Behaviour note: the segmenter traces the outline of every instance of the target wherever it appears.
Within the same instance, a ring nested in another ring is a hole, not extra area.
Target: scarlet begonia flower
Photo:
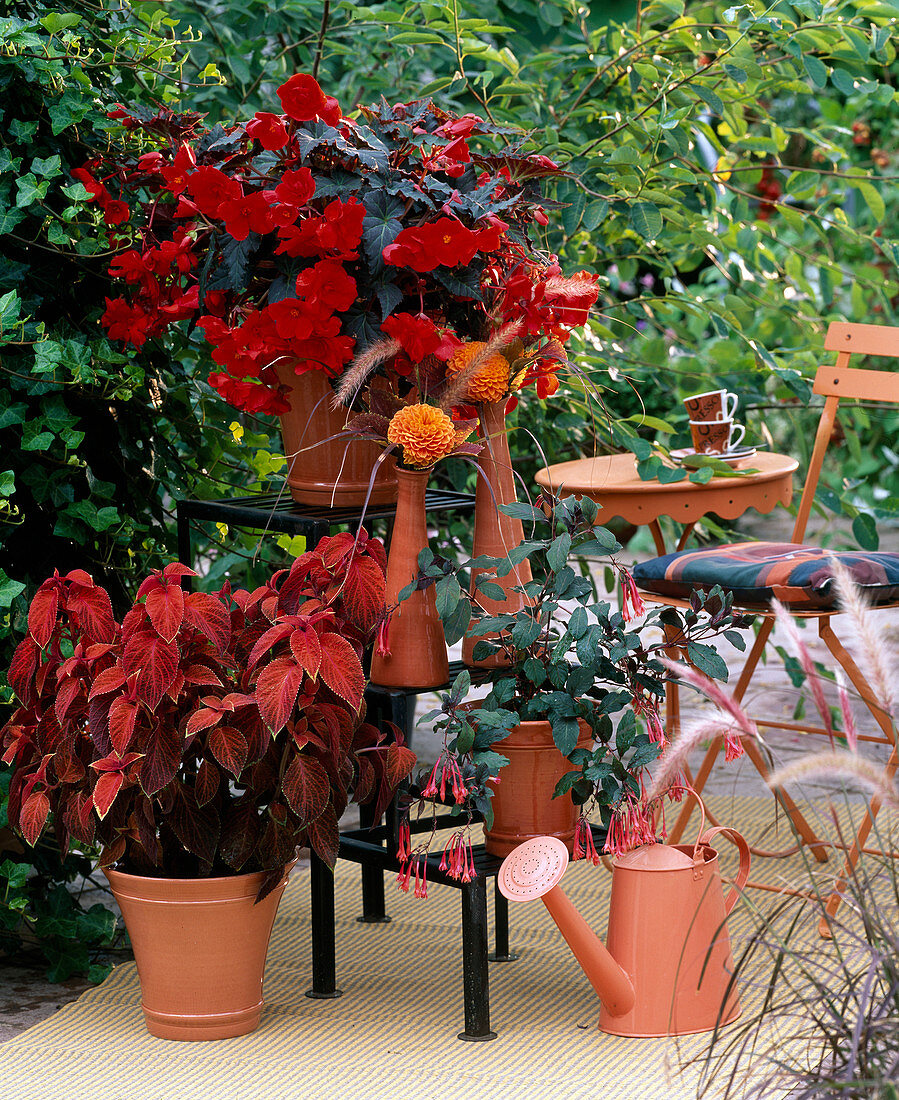
[[[404,312],[391,314],[382,324],[380,329],[398,341],[413,362],[420,362],[426,355],[433,354],[441,344],[441,334],[432,321],[424,315],[415,315]]]
[[[239,182],[218,169],[210,166],[202,166],[189,175],[186,187],[201,212],[208,217],[212,218],[216,216],[221,205],[226,202],[239,200],[243,195],[243,188]]]
[[[122,224],[128,220],[130,215],[130,209],[125,201],[120,200],[107,199],[102,206],[105,223],[110,226]]]
[[[326,307],[331,311],[344,312],[352,306],[357,298],[357,282],[348,274],[339,261],[332,259],[325,259],[298,274],[296,281],[296,292],[311,302],[316,302]]]
[[[186,144],[182,144],[179,149],[171,166],[163,167],[161,173],[170,191],[176,197],[182,194],[187,186],[189,176],[196,167],[196,161],[192,149]]]
[[[355,250],[361,241],[365,208],[358,200],[352,198],[345,202],[335,199],[325,207],[322,216],[307,218],[297,224],[280,228],[278,232],[281,242],[276,250],[277,254],[308,257],[331,253],[334,258],[347,260],[358,258]]]
[[[385,247],[382,254],[385,262],[395,266],[407,266],[418,272],[433,271],[439,264],[451,267],[468,265],[478,250],[491,251],[498,247],[501,234],[498,227],[492,226],[476,231],[471,230],[452,218],[441,218],[436,221],[401,230],[392,244]]]
[[[146,172],[157,172],[162,168],[165,162],[160,151],[151,151],[140,156],[137,162],[138,168]]]
[[[341,334],[328,338],[317,336],[298,342],[291,342],[290,353],[296,357],[296,368],[298,372],[315,369],[323,371],[328,377],[336,377],[353,356],[355,341],[353,337]]]
[[[132,305],[125,300],[105,298],[107,308],[101,319],[111,338],[131,343],[136,348],[142,347],[146,340],[152,319],[138,304]]]
[[[72,169],[70,173],[72,177],[83,185],[90,195],[90,201],[99,201],[109,193],[104,184],[96,179],[85,167]]]
[[[264,150],[277,150],[287,144],[288,138],[287,130],[280,116],[267,112],[256,112],[254,118],[247,123],[246,131],[249,136],[260,143]]]
[[[136,249],[130,249],[118,254],[113,260],[107,272],[114,278],[121,278],[130,283],[137,283],[146,278],[150,271],[144,257]]]
[[[327,319],[322,318],[320,311],[299,297],[290,297],[268,305],[261,312],[271,319],[279,337],[285,340],[305,340],[317,332],[321,335],[336,335],[339,330],[339,320],[333,319],[335,324],[329,326],[327,331],[321,330]]]
[[[208,382],[229,404],[247,411],[267,415],[279,415],[290,411],[289,402],[279,393],[259,383],[234,380],[224,373],[214,372],[209,375]]]
[[[276,91],[286,114],[297,121],[309,121],[329,110],[326,98],[318,82],[309,74],[295,74]]]
[[[279,202],[289,206],[304,207],[315,194],[315,185],[311,171],[308,167],[302,167],[296,170],[291,170],[284,173],[278,186],[274,189],[274,193]]]
[[[236,240],[245,241],[250,232],[265,234],[275,228],[275,212],[263,192],[253,192],[248,195],[224,201],[218,207],[217,216],[224,221],[226,230]]]

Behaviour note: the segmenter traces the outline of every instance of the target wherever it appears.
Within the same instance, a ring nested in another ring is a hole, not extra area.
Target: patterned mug
[[[691,421],[712,421],[733,419],[738,401],[737,395],[722,389],[698,394],[683,400]]]
[[[691,420],[690,425],[695,453],[700,454],[726,454],[737,447],[745,435],[745,427],[741,424],[737,424],[731,419],[732,418],[707,421],[699,421]]]

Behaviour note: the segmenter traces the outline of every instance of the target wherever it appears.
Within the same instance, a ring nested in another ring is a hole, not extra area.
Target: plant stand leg
[[[519,954],[509,951],[509,913],[508,900],[500,891],[498,887],[498,880],[494,879],[494,901],[495,919],[494,952],[488,956],[491,962],[514,961],[519,958]]]
[[[335,933],[334,880],[333,872],[312,850],[310,854],[311,875],[312,975],[313,987],[304,995],[313,999],[331,999],[341,996],[343,992],[336,988],[336,956]]]
[[[463,968],[465,1030],[457,1036],[462,1041],[484,1041],[497,1038],[496,1033],[490,1030],[489,1009],[486,881],[482,875],[461,887]]]
[[[380,865],[364,861],[361,865],[362,906],[362,915],[355,919],[361,923],[388,923],[392,919],[386,913],[384,882],[384,870]],[[374,819],[372,805],[360,805],[360,824],[363,829],[379,825]],[[389,828],[388,830],[387,844],[391,844]],[[388,824],[391,816],[388,808]]]

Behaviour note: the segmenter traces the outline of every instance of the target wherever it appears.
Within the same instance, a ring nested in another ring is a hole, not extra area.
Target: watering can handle
[[[740,833],[730,827],[718,826],[708,830],[701,835],[696,846],[709,844],[716,835],[721,834],[734,843],[738,847],[740,858],[738,873],[731,890],[725,900],[725,914],[729,914],[736,903],[738,895],[748,880],[751,860],[750,851],[746,840]]]

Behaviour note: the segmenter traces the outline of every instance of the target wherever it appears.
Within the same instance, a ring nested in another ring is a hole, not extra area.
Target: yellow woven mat
[[[491,1024],[499,1039],[469,1044],[455,1038],[463,1026],[460,906],[458,890],[432,886],[429,900],[417,900],[387,885],[390,924],[357,924],[361,903],[359,866],[340,861],[336,874],[337,977],[342,998],[312,1001],[302,994],[312,984],[308,867],[297,867],[282,900],[269,953],[262,1024],[254,1034],[230,1040],[183,1044],[152,1038],[144,1029],[135,965],[120,965],[105,982],[0,1049],[0,1098],[8,1100],[255,1100],[350,1098],[354,1100],[506,1100],[512,1098],[567,1100],[677,1100],[695,1096],[699,1067],[687,1065],[708,1044],[706,1035],[661,1040],[616,1038],[596,1030],[600,1004],[540,902],[510,906],[511,942],[520,960],[490,965]],[[600,936],[605,932],[611,876],[603,869],[576,863],[565,873],[564,889]],[[757,840],[774,819],[773,800],[728,798],[714,806],[722,820]],[[771,881],[799,876],[800,861],[760,861],[753,876]],[[735,955],[748,922],[738,906],[730,922]],[[766,906],[777,896],[754,890],[750,904]],[[734,865],[730,844],[718,844],[726,868]],[[752,988],[741,993],[746,1012],[758,998]],[[778,838],[786,844],[790,830],[781,825]],[[808,936],[814,936],[815,922],[809,919]]]

